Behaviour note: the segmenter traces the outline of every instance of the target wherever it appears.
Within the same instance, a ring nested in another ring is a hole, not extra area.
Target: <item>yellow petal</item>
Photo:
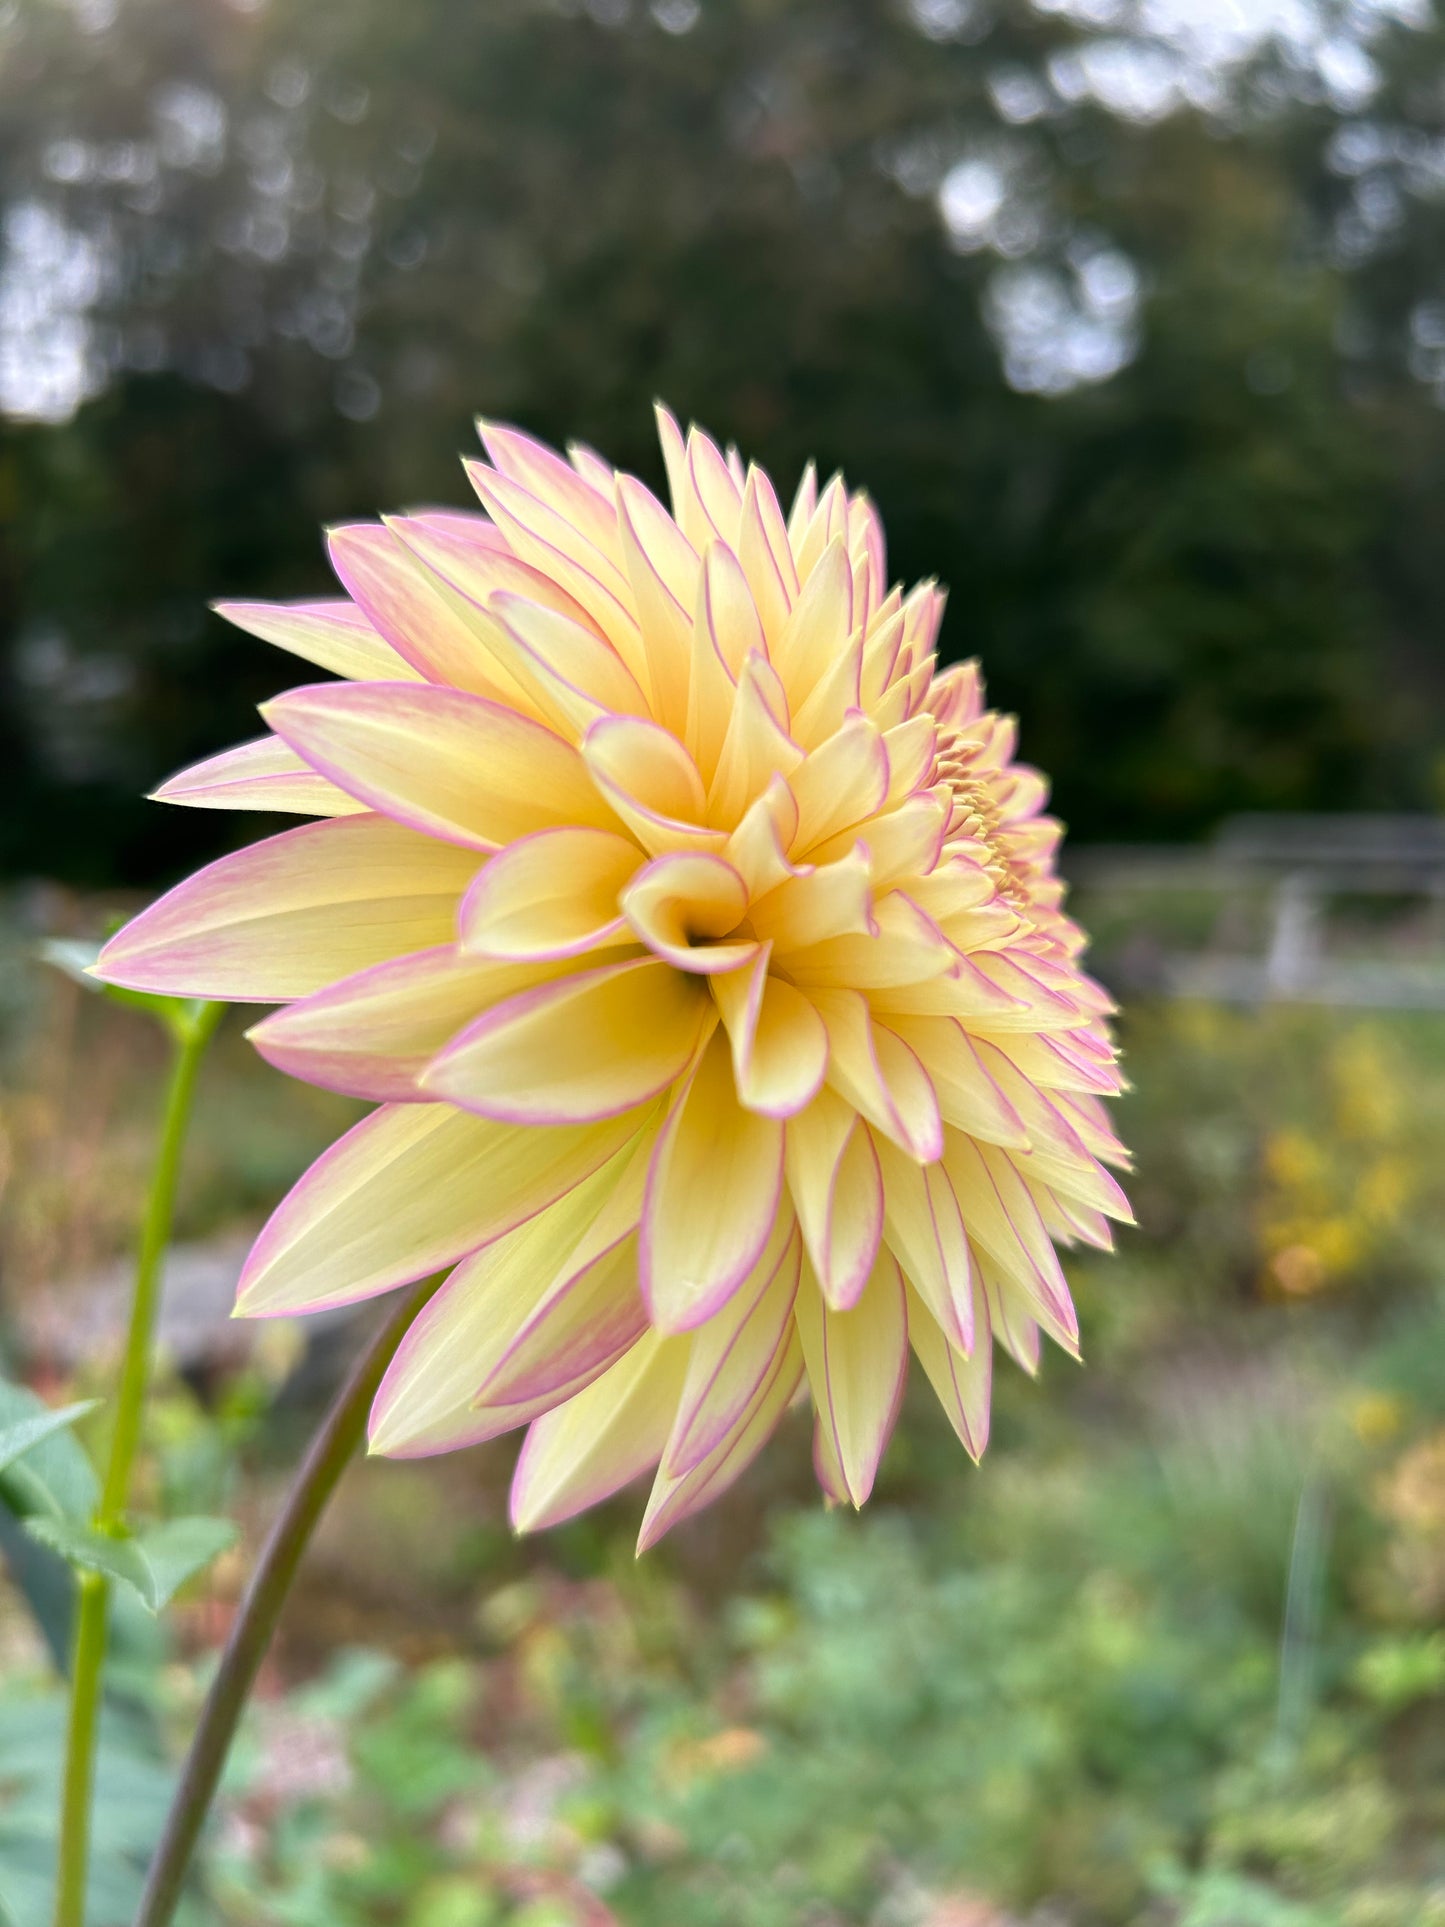
[[[799,569],[804,581],[775,650],[775,664],[797,702],[807,697],[844,651],[854,629],[851,572],[844,543],[840,539],[830,544],[811,574]]]
[[[242,1271],[236,1309],[242,1315],[275,1316],[354,1302],[426,1275],[479,1248],[532,1217],[591,1174],[641,1127],[635,1116],[596,1124],[548,1129],[500,1124],[437,1103],[384,1105],[328,1149],[289,1193],[264,1227]]]
[[[871,712],[890,682],[903,638],[904,618],[900,607],[885,620],[876,617],[868,629],[860,673],[860,706]]]
[[[673,517],[696,552],[701,553],[716,534],[703,509],[692,479],[686,442],[676,419],[664,405],[655,403],[655,413],[668,481]]]
[[[380,635],[363,611],[349,600],[337,599],[283,604],[248,601],[221,601],[211,605],[217,614],[234,625],[335,674],[355,680],[422,680],[422,674]]]
[[[513,554],[498,530],[483,517],[434,513],[388,519],[387,525],[486,653],[488,673],[500,686],[509,704],[549,722],[545,685],[534,662],[500,620],[494,601],[503,595],[523,599],[529,607],[581,628],[608,654],[616,656],[580,605],[551,579]]]
[[[840,644],[832,661],[797,708],[792,733],[801,744],[818,745],[832,736],[859,705],[863,642],[861,630],[856,630],[851,639]]]
[[[725,831],[705,826],[706,800],[700,775],[686,748],[668,731],[654,723],[631,717],[602,718],[588,731],[581,752],[596,787],[618,817],[652,855],[674,850],[722,850],[727,840]]]
[[[517,1532],[528,1532],[559,1523],[609,1496],[656,1464],[665,1443],[685,1371],[688,1352],[687,1342],[649,1330],[620,1360],[585,1390],[532,1424],[519,1458],[511,1490],[510,1515]]]
[[[776,1356],[769,1375],[763,1380],[741,1416],[707,1456],[681,1477],[670,1475],[665,1465],[658,1469],[636,1546],[639,1554],[651,1548],[674,1526],[720,1496],[746,1470],[771,1435],[797,1391],[803,1372],[803,1357],[795,1330],[791,1330]]]
[[[882,806],[890,787],[888,759],[881,734],[869,719],[861,715],[849,718],[832,738],[809,752],[788,779],[798,810],[798,826],[791,852],[795,859],[807,856],[828,839],[865,821]]]
[[[417,830],[482,849],[494,848],[557,822],[616,828],[616,819],[599,796],[577,751],[553,732],[505,707],[453,690],[414,684],[321,684],[293,690],[262,706],[263,717],[292,748],[351,794]]]
[[[772,1234],[750,1275],[722,1308],[695,1333],[690,1349],[688,1367],[674,1422],[663,1456],[663,1465],[670,1476],[682,1476],[710,1454],[738,1420],[773,1367],[789,1333],[799,1281],[802,1247],[795,1222],[781,1212]]]
[[[738,558],[756,605],[769,652],[779,644],[799,585],[782,512],[769,477],[755,466],[749,469],[744,492],[738,539]]]
[[[687,461],[693,490],[711,531],[736,552],[741,511],[741,489],[728,464],[712,439],[694,426],[689,431],[687,439]],[[694,546],[701,548],[703,544],[695,542]]]
[[[956,1019],[945,1017],[912,1017],[900,1015],[890,1019],[889,1026],[904,1040],[928,1068],[944,1120],[978,1139],[1023,1149],[1030,1141],[1023,1120],[993,1078],[974,1043]]]
[[[836,544],[842,552],[844,564],[848,565],[847,548],[847,496],[842,477],[835,474],[825,486],[805,527],[793,543],[800,579],[806,588],[809,578],[823,562],[831,547]],[[847,567],[847,578],[851,598],[851,567]]]
[[[985,1253],[979,1253],[976,1258],[994,1340],[1003,1346],[1029,1376],[1037,1376],[1041,1358],[1040,1329],[1028,1312],[1025,1303]]]
[[[102,950],[95,972],[102,980],[162,994],[215,997],[227,1001],[277,1003],[304,996],[389,958],[447,943],[454,935],[457,901],[476,870],[476,854],[427,838],[376,815],[363,814],[303,825],[222,858],[193,875],[132,919]]]
[[[595,720],[610,714],[645,716],[650,713],[647,696],[615,648],[586,623],[576,621],[529,598],[498,591],[488,607],[515,650],[519,675],[526,674],[546,715],[569,741],[580,741]]]
[[[864,995],[851,989],[813,991],[812,998],[824,1019],[829,1035],[828,1082],[841,1096],[912,1158],[924,1163],[942,1155],[943,1128],[936,1095],[924,1065],[902,1039],[873,1019]]]
[[[1077,1319],[1056,1252],[1028,1189],[1006,1153],[976,1142],[959,1132],[948,1132],[945,1162],[966,1220],[971,1241],[989,1256],[1027,1304],[1031,1314],[1067,1348],[1077,1350]]]
[[[648,1323],[637,1285],[637,1228],[641,1213],[647,1167],[657,1126],[650,1123],[618,1156],[619,1179],[528,1314],[519,1323],[484,1380],[474,1402],[477,1408],[508,1407],[550,1394],[557,1403],[579,1379],[595,1376],[641,1336]]]
[[[868,818],[863,828],[849,828],[813,848],[809,859],[818,864],[845,854],[860,837],[866,842],[875,889],[880,892],[906,882],[911,893],[928,909],[918,886],[925,883],[939,858],[947,828],[949,809],[940,792],[925,791],[914,794],[899,806]]]
[[[933,718],[926,712],[885,730],[883,738],[889,761],[890,775],[887,802],[896,805],[929,783],[935,760],[937,731]]]
[[[657,955],[679,970],[701,975],[738,970],[757,954],[758,944],[750,935],[726,941],[742,920],[748,904],[742,877],[720,856],[698,852],[677,852],[657,857],[634,875],[621,897],[621,910],[633,932]]]
[[[622,891],[645,860],[631,839],[605,830],[567,827],[538,831],[511,844],[488,861],[461,903],[458,928],[462,945],[476,956],[514,960],[578,955],[608,941],[628,940],[619,904]]]
[[[653,1322],[666,1332],[690,1330],[718,1310],[749,1274],[772,1230],[782,1182],[783,1126],[778,1122],[743,1109],[737,1101],[726,1039],[715,1034],[659,1137],[648,1185],[640,1254],[641,1285]]]
[[[684,1073],[716,1015],[703,983],[652,957],[643,957],[582,971],[516,995],[492,1007],[436,1057],[421,1079],[422,1089],[487,1117],[525,1124],[570,1124],[615,1116],[653,1098]]]
[[[856,1508],[870,1495],[881,1457],[897,1416],[906,1380],[908,1347],[904,1284],[897,1262],[884,1250],[853,1309],[838,1311],[827,1306],[812,1280],[807,1280],[797,1299],[797,1323],[819,1426],[825,1431],[847,1495]]]
[[[805,466],[789,513],[788,524],[789,545],[796,559],[817,504],[818,494],[816,465],[811,459]]]
[[[875,931],[869,856],[860,844],[840,859],[784,880],[780,886],[751,906],[750,920],[759,937],[772,942],[781,958],[844,935],[870,939]]]
[[[708,822],[730,831],[735,828],[756,798],[764,792],[775,774],[789,775],[801,763],[803,753],[780,724],[770,703],[765,659],[754,652],[743,665],[707,800]]]
[[[824,1089],[811,1105],[788,1121],[786,1143],[787,1184],[798,1215],[813,1272],[826,1301],[840,1311],[855,1303],[877,1259],[883,1223],[883,1188],[880,1168],[870,1135],[853,1109],[832,1091]]]
[[[827,1031],[820,1016],[808,998],[794,986],[770,974],[768,946],[763,946],[751,968],[712,978],[712,990],[728,1030],[738,1097],[745,1107],[773,1117],[788,1118],[813,1101],[822,1085],[827,1065]]]
[[[328,552],[337,575],[378,629],[427,680],[529,710],[526,695],[505,671],[499,671],[485,637],[485,618],[433,577],[391,528],[380,524],[361,523],[336,527],[328,531]]]
[[[688,665],[693,645],[691,611],[699,564],[696,552],[656,498],[634,477],[618,476],[617,498],[623,553],[637,613],[647,665],[654,715],[667,727],[681,731],[687,716]]]
[[[902,892],[893,891],[872,904],[872,930],[857,934],[842,934],[788,950],[788,972],[801,986],[821,988],[881,989],[928,980],[952,972],[957,957],[939,931]]]
[[[646,682],[645,653],[631,604],[630,586],[619,565],[544,501],[510,479],[478,462],[464,460],[463,467],[483,503],[515,553],[565,590],[616,648],[641,684]]]
[[[369,1450],[386,1455],[411,1456],[451,1446],[485,1431],[475,1418],[475,1396],[542,1299],[618,1183],[634,1151],[628,1144],[560,1199],[459,1265],[409,1328],[377,1392],[368,1427]]]
[[[416,1099],[420,1094],[418,1079],[439,1050],[490,1005],[572,967],[567,963],[504,965],[471,959],[449,944],[368,968],[282,1008],[246,1033],[263,1057],[282,1071],[321,1086],[376,1101]]]
[[[977,1283],[961,1202],[943,1164],[919,1166],[882,1137],[875,1142],[884,1182],[885,1236],[904,1272],[950,1340],[961,1352],[970,1352],[975,1342]]]
[[[610,478],[605,492],[538,439],[506,424],[479,417],[476,426],[494,468],[525,489],[584,535],[589,543],[617,564],[621,561],[618,527]]]
[[[366,807],[310,768],[308,764],[277,738],[269,735],[234,747],[179,771],[152,793],[152,799],[196,807],[228,809],[248,809],[330,817],[363,813]]]
[[[986,1301],[982,1293],[978,1297],[976,1342],[967,1357],[953,1345],[916,1292],[910,1289],[906,1297],[909,1340],[957,1436],[970,1456],[978,1462],[987,1446],[989,1430],[992,1360]]]

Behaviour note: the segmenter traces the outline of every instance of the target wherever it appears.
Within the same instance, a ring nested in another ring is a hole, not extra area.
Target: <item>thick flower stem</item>
[[[97,1530],[114,1534],[123,1527],[132,1471],[140,1436],[165,1252],[169,1241],[181,1158],[200,1063],[224,1007],[217,1002],[188,1006],[168,1022],[175,1045],[157,1154],[142,1227],[113,1431],[100,1502],[94,1521]],[[96,1742],[107,1639],[110,1586],[101,1574],[87,1571],[80,1575],[71,1674],[71,1694],[62,1800],[55,1914],[55,1927],[83,1927]]]
[[[255,1566],[202,1711],[151,1868],[134,1927],[168,1927],[240,1718],[311,1535],[364,1431],[367,1413],[386,1368],[413,1319],[440,1282],[440,1274],[411,1289],[372,1338],[338,1392],[315,1435]]]

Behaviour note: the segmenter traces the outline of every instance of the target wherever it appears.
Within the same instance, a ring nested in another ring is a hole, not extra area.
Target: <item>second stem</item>
[[[165,1252],[169,1241],[182,1151],[202,1057],[222,1013],[223,1005],[201,1002],[168,1019],[174,1050],[158,1149],[143,1222],[119,1387],[115,1423],[95,1526],[101,1532],[118,1534],[123,1528],[144,1410]],[[110,1583],[97,1572],[80,1574],[71,1674],[71,1692],[62,1797],[54,1927],[84,1927],[95,1756],[110,1603]]]

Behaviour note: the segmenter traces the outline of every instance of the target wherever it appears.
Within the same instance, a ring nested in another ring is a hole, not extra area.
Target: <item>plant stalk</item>
[[[364,1431],[367,1414],[382,1377],[408,1327],[441,1281],[442,1273],[412,1288],[373,1336],[336,1395],[308,1449],[255,1566],[205,1702],[149,1873],[134,1927],[169,1927],[237,1726],[310,1537]]]
[[[158,1148],[143,1221],[111,1443],[95,1525],[101,1532],[118,1533],[123,1529],[133,1467],[141,1432],[165,1252],[169,1243],[180,1164],[200,1063],[224,1008],[220,1003],[199,1003],[170,1025],[175,1044]],[[102,1575],[89,1571],[79,1575],[57,1876],[55,1927],[83,1927],[96,1744],[108,1628],[110,1585]]]

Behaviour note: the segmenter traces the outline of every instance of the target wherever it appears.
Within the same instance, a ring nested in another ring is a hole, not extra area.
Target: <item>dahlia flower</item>
[[[329,552],[347,600],[219,605],[228,620],[339,677],[293,689],[262,707],[269,733],[174,776],[157,795],[184,805],[290,812],[318,819],[221,858],[140,914],[104,950],[98,974],[132,988],[280,1006],[249,1033],[261,1055],[289,1074],[379,1105],[305,1174],[262,1230],[240,1278],[237,1312],[267,1317],[342,1305],[453,1266],[402,1342],[370,1416],[371,1449],[401,1456],[447,1451],[528,1424],[511,1497],[519,1530],[560,1521],[655,1467],[644,1546],[735,1480],[804,1386],[813,1406],[816,1474],[830,1499],[863,1503],[895,1420],[912,1351],[969,1454],[984,1451],[995,1343],[1032,1373],[1043,1333],[1072,1354],[1079,1332],[1055,1245],[1106,1245],[1128,1206],[1105,1165],[1123,1161],[1099,1100],[1118,1089],[1104,993],[1079,967],[1082,935],[1064,913],[1044,781],[1014,760],[1014,723],[986,708],[976,666],[937,667],[940,589],[888,587],[882,524],[867,497],[807,471],[786,516],[768,476],[658,410],[672,507],[582,446],[563,457],[511,428],[482,424],[488,461],[465,464],[485,514],[428,512],[332,529]]]

